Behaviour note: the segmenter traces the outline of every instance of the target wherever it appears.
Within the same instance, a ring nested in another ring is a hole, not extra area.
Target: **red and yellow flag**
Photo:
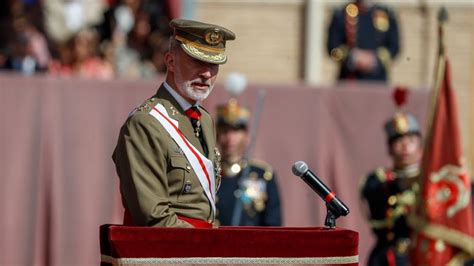
[[[415,213],[410,220],[416,231],[414,239],[414,248],[411,255],[413,265],[446,265],[451,262],[457,264],[463,260],[474,256],[474,245],[470,183],[469,177],[464,164],[461,141],[458,112],[456,98],[451,82],[451,71],[449,61],[446,56],[443,47],[441,47],[438,62],[437,80],[435,84],[432,107],[424,153],[421,179],[420,180],[421,192]]]

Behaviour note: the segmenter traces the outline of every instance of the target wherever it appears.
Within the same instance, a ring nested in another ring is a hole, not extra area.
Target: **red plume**
[[[393,92],[393,98],[398,108],[401,108],[405,103],[406,105],[408,94],[409,91],[408,91],[407,87],[403,86],[397,86]]]

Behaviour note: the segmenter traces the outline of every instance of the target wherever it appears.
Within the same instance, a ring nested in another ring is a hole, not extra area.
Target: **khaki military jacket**
[[[202,187],[196,174],[182,151],[162,125],[149,113],[154,106],[159,103],[163,105],[171,118],[179,122],[179,128],[190,143],[204,155],[199,139],[195,135],[191,122],[177,102],[162,85],[156,94],[133,112],[122,127],[120,133],[117,145],[113,154],[113,158],[120,181],[120,189],[124,206],[131,215],[134,225],[163,226],[170,227],[191,227],[191,225],[177,218],[176,215],[213,222],[214,217],[210,203]],[[216,165],[215,143],[216,139],[214,122],[208,112],[199,106],[202,115],[200,120],[205,140],[209,153],[208,158]]]

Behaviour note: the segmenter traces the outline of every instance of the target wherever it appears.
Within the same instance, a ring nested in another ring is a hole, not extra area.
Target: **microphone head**
[[[294,163],[292,169],[293,174],[300,177],[304,175],[308,170],[309,169],[307,164],[305,162],[301,161],[298,161]]]

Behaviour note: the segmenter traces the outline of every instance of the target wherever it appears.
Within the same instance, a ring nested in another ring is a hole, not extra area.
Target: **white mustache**
[[[211,86],[212,85],[210,80],[194,79],[196,80],[193,80],[189,81],[189,84],[197,83],[204,84],[208,86]]]

